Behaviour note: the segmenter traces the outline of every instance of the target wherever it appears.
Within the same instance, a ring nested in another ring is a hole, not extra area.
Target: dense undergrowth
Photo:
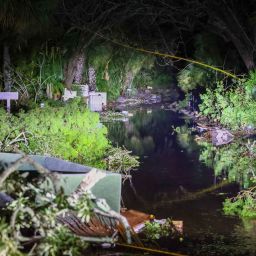
[[[256,206],[255,175],[255,141],[253,139],[246,141],[235,142],[229,145],[217,148],[208,143],[205,143],[199,159],[214,169],[216,176],[225,176],[231,181],[235,181],[241,184],[244,189],[237,196],[225,200],[224,205],[224,212],[227,214],[238,215],[242,217],[250,217],[255,218]],[[206,88],[206,93],[201,95],[202,102],[200,106],[201,114],[218,124],[233,130],[241,130],[245,133],[251,134],[255,132],[256,122],[255,112],[256,106],[256,72],[252,71],[247,79],[241,79],[225,85],[222,81],[217,83],[215,89]]]
[[[206,89],[206,93],[201,95],[202,103],[200,106],[200,110],[202,114],[219,123],[234,130],[237,129],[250,129],[254,128],[256,124],[255,111],[256,104],[255,97],[256,87],[255,89],[256,73],[252,72],[247,80],[243,79],[243,80],[233,82],[231,85],[224,86],[223,82],[218,82],[215,89]]]
[[[104,158],[106,151],[110,146],[109,142],[106,137],[107,131],[106,127],[100,123],[98,114],[91,112],[79,102],[75,101],[60,107],[55,107],[47,106],[44,108],[37,108],[27,112],[21,111],[14,115],[6,114],[4,109],[0,109],[1,120],[2,124],[0,130],[0,151],[11,152],[18,150],[30,154],[39,154],[55,156],[68,160],[90,165],[101,165],[100,161]]]
[[[100,123],[99,114],[89,111],[83,103],[77,100],[63,104],[47,105],[43,108],[35,108],[26,112],[22,110],[15,114],[8,114],[4,110],[0,110],[0,118],[2,122],[0,129],[0,152],[22,152],[28,154],[35,154],[55,156],[63,159],[107,169],[111,171],[128,175],[132,169],[136,168],[139,164],[137,157],[131,155],[131,152],[123,148],[114,148],[110,143],[107,137],[107,128]],[[0,184],[1,196],[5,196],[3,192],[15,199],[5,207],[1,204],[0,229],[0,254],[5,256],[38,255],[46,256],[69,255],[76,256],[84,254],[89,244],[81,237],[76,236],[68,229],[57,221],[58,216],[68,211],[75,212],[81,220],[88,222],[94,205],[90,196],[86,193],[78,198],[65,195],[63,189],[54,190],[50,189],[56,180],[53,174],[44,173],[39,178],[38,175],[30,177],[27,173],[13,173],[8,178],[3,179],[6,166],[1,166]],[[50,186],[40,186],[44,184],[50,184]]]
[[[80,57],[84,60],[81,70],[81,81],[73,81],[70,88],[77,91],[77,84],[87,84],[91,87],[89,76],[89,69],[94,69],[96,80],[96,90],[107,92],[108,100],[115,100],[121,95],[132,94],[136,94],[137,90],[148,86],[156,88],[165,88],[170,87],[173,82],[173,74],[158,65],[154,56],[147,55],[130,49],[120,48],[105,42],[98,45],[97,43],[93,46],[89,47],[87,51],[82,52]],[[60,46],[46,42],[39,47],[32,48],[30,53],[25,59],[23,55],[18,54],[12,66],[12,90],[19,92],[19,104],[21,107],[30,105],[33,109],[39,102],[44,102],[50,97],[56,99],[60,99],[65,87],[65,76],[67,67],[69,63],[70,54],[65,44]],[[4,81],[4,76],[0,71],[0,81]]]

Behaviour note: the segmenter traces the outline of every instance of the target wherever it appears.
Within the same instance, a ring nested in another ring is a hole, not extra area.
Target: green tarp
[[[86,166],[62,160],[57,158],[44,156],[30,155],[33,160],[40,164],[44,167],[53,172],[57,172],[59,178],[57,184],[58,188],[63,187],[65,194],[69,195],[76,190],[81,182],[85,177],[85,175],[92,171],[93,168]],[[105,173],[104,177],[94,184],[91,191],[95,197],[100,198],[105,198],[111,209],[117,212],[120,212],[121,188],[121,175],[119,174],[108,172],[102,170],[101,172]],[[6,153],[0,153],[0,162],[10,165],[12,163],[22,157],[20,154]],[[36,171],[34,167],[29,164],[22,164],[18,170],[23,171]]]

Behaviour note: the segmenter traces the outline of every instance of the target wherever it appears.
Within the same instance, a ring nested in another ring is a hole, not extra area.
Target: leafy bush
[[[212,82],[214,77],[213,73],[202,68],[194,65],[195,64],[189,64],[188,66],[179,72],[177,78],[178,82],[178,86],[185,92],[187,92],[196,88],[199,86],[205,87],[209,86]]]
[[[108,170],[120,173],[127,175],[129,175],[131,170],[139,166],[139,164],[138,157],[130,155],[131,151],[129,151],[124,148],[120,148],[116,147],[118,148],[113,148],[108,151],[109,156],[108,156],[106,160],[107,162],[107,168]]]
[[[189,64],[182,70],[178,74],[177,78],[178,82],[178,86],[185,92],[187,92],[196,88],[199,86],[207,88],[211,88],[216,83],[216,79],[218,78],[220,74],[216,73],[209,69],[193,64]],[[206,32],[197,35],[195,39],[194,48],[195,46],[194,58],[200,62],[205,63],[209,65],[216,66],[222,65],[223,61],[222,59],[224,55],[221,52],[222,48],[221,43],[217,37],[211,34]]]
[[[97,113],[92,113],[77,101],[73,102],[62,107],[53,107],[47,106],[43,109],[37,108],[26,113],[22,111],[16,115],[12,115],[6,114],[4,110],[0,110],[0,115],[2,123],[0,130],[0,150],[8,152],[13,151],[17,148],[25,153],[49,155],[85,164],[95,165],[100,163],[99,161],[103,158],[106,151],[110,146],[106,137],[107,131],[106,127],[101,124]]]
[[[208,166],[214,169],[215,175],[216,177],[227,178],[231,182],[238,182],[242,187],[247,189],[240,191],[237,196],[230,199],[226,199],[224,203],[223,207],[225,214],[234,215],[238,215],[242,217],[256,217],[256,190],[255,183],[256,179],[254,171],[256,167],[255,157],[256,159],[255,148],[255,143],[248,140],[246,144],[241,142],[234,142],[231,144],[221,147],[215,147],[210,143],[202,142],[200,143],[203,147],[202,151],[200,155],[200,161],[202,161]]]
[[[254,96],[255,91],[254,84],[256,77],[256,73],[251,73],[249,78],[247,81],[243,80],[237,81],[232,84],[231,88],[225,88],[223,82],[218,82],[215,90],[207,89],[205,94],[201,95],[202,103],[200,106],[200,110],[202,114],[226,126],[231,127],[234,129],[243,128],[256,125],[256,114],[255,116],[256,102]]]
[[[256,149],[251,146],[252,143],[249,141],[245,143],[241,141],[235,141],[230,144],[220,147],[215,147],[210,143],[202,141],[197,142],[202,146],[199,159],[201,161],[209,167],[214,169],[215,176],[223,176],[231,182],[237,182],[241,184],[245,188],[251,187],[254,175],[254,171],[256,167],[256,163],[255,160],[256,156],[254,150]]]
[[[157,240],[163,237],[167,237],[172,234],[175,233],[175,228],[171,220],[169,219],[167,219],[165,223],[151,222],[149,222],[149,221],[145,223],[145,228],[144,226],[143,232],[148,240]]]
[[[256,187],[252,187],[252,188],[239,192],[239,194],[235,197],[228,199],[225,200],[223,209],[224,209],[225,214],[230,215],[238,215],[242,217],[256,218]]]
[[[60,94],[64,90],[63,79],[63,71],[64,59],[62,51],[59,47],[50,47],[47,43],[40,48],[35,49],[31,56],[25,59],[17,60],[16,67],[14,68],[13,81],[13,88],[18,91],[19,91],[21,103],[25,103],[26,104],[29,99],[36,101],[46,98],[45,92],[47,85],[51,86],[52,92]]]

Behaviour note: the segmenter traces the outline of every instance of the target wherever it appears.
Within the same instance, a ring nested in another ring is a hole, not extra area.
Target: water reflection
[[[137,110],[133,117],[130,118],[128,122],[122,122],[108,123],[107,125],[109,132],[109,137],[112,142],[116,145],[123,145],[129,149],[133,151],[134,154],[141,156],[150,155],[157,152],[160,153],[164,151],[167,147],[172,147],[170,119],[168,112],[164,111],[146,110]],[[172,116],[174,120],[176,116]]]
[[[241,157],[243,146],[232,144],[219,148],[214,148],[209,144],[199,145],[195,142],[190,122],[173,112],[161,110],[142,110],[135,111],[133,116],[126,123],[118,122],[107,124],[109,131],[109,138],[114,144],[125,147],[141,157],[141,165],[138,171],[133,173],[132,185],[126,184],[123,190],[123,200],[127,208],[131,208],[154,214],[158,218],[172,217],[174,219],[184,221],[184,241],[175,243],[169,239],[159,242],[163,246],[171,249],[175,247],[193,255],[256,255],[256,234],[254,225],[249,226],[236,217],[223,216],[222,204],[227,196],[235,195],[240,188],[235,184],[222,183],[224,178],[228,177],[232,180],[237,180],[237,176],[246,185],[251,180],[244,175],[236,176],[238,170],[244,170],[249,167],[243,172],[247,175],[255,163],[246,157],[242,161]],[[202,194],[198,191],[209,189],[213,188]]]
[[[220,147],[215,147],[210,143],[205,142],[201,142],[202,148],[199,159],[214,170],[216,177],[226,177],[230,182],[237,181],[241,186],[241,188],[247,188],[252,185],[252,183],[256,177],[255,172],[256,166],[255,155],[254,150],[255,152],[254,140],[251,139],[246,141],[242,140],[235,140],[230,144]]]

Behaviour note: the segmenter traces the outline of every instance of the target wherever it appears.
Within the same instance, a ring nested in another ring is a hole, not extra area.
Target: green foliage
[[[48,233],[48,235],[45,240],[41,243],[39,245],[37,249],[37,255],[44,256],[57,256],[65,255],[80,256],[84,251],[85,253],[87,246],[88,248],[88,243],[87,243],[78,237],[73,234],[66,228],[62,226],[57,226],[55,230]]]
[[[244,86],[245,84],[245,94],[247,99],[254,99],[255,101],[256,97],[256,71],[250,71],[249,76],[249,78],[245,81]]]
[[[256,179],[255,172],[256,164],[255,160],[256,156],[255,151],[255,143],[248,141],[246,144],[241,141],[240,143],[232,142],[234,143],[221,147],[214,147],[211,143],[202,142],[200,143],[203,147],[202,151],[200,155],[200,160],[204,162],[208,166],[214,169],[215,175],[219,177],[225,178],[227,177],[230,182],[237,182],[241,184],[247,190],[243,190],[235,197],[230,199],[226,199],[223,207],[225,214],[234,215],[238,215],[242,217],[256,217],[256,190],[255,183]]]
[[[19,91],[21,99],[25,100],[32,99],[35,101],[46,98],[46,89],[47,85],[51,86],[53,93],[62,93],[64,89],[64,86],[62,82],[63,78],[63,71],[64,59],[62,51],[59,47],[55,47],[49,46],[47,42],[46,44],[39,49],[35,49],[32,55],[24,60],[23,58],[17,61],[13,79],[14,83],[13,88]]]
[[[143,230],[143,234],[145,234],[147,239],[150,240],[157,240],[163,237],[167,237],[174,232],[174,227],[170,219],[167,219],[165,223],[162,224],[157,222],[149,222],[149,221],[145,223],[145,226]]]
[[[187,92],[194,89],[198,87],[198,86],[207,87],[212,83],[214,77],[212,73],[212,71],[207,71],[204,69],[195,65],[196,64],[189,64],[189,65],[178,73],[177,79],[178,81],[178,86],[185,92]]]
[[[88,54],[89,58],[89,63],[96,69],[97,77],[96,76],[98,90],[104,91],[108,92],[110,99],[114,99],[118,97],[120,93],[125,91],[129,85],[127,82],[127,76],[131,76],[132,83],[133,85],[133,80],[136,75],[140,71],[142,67],[149,67],[153,64],[154,58],[151,56],[140,53],[129,49],[116,47],[106,44],[99,46],[97,46],[90,50]]]
[[[215,74],[212,70],[206,69],[194,64],[189,64],[182,70],[178,74],[177,78],[178,82],[178,86],[185,92],[187,92],[196,88],[199,86],[206,87],[211,87],[215,84],[218,74]],[[219,47],[219,40],[213,35],[207,33],[203,33],[196,36],[195,43],[195,49],[194,58],[200,62],[200,61],[209,65],[215,66],[218,65],[222,65],[222,58],[221,47]]]
[[[203,115],[207,116],[213,120],[218,122],[233,129],[244,128],[248,126],[256,126],[256,117],[255,112],[256,106],[256,102],[253,95],[254,93],[254,89],[253,85],[255,80],[255,73],[251,73],[250,77],[246,81],[242,80],[233,83],[231,88],[225,88],[223,82],[218,82],[216,89],[207,89],[205,94],[201,95],[202,103],[200,106],[200,110]]]
[[[39,185],[48,180],[47,175],[28,179],[28,175],[18,173],[14,173],[4,181],[2,189],[15,199],[6,207],[10,219],[1,220],[0,228],[1,232],[0,254],[4,256],[6,255],[19,256],[23,255],[24,247],[23,241],[31,241],[34,246],[29,255],[51,256],[62,255],[68,255],[77,256],[84,252],[88,245],[84,240],[73,234],[68,229],[57,222],[57,217],[68,211],[76,212],[82,218],[89,219],[92,208],[92,204],[87,193],[76,200],[67,197],[63,192],[61,187],[57,192]],[[33,235],[36,235],[37,239],[33,242]],[[25,230],[31,230],[28,232],[22,232]],[[18,186],[12,186],[13,183]]]
[[[127,175],[129,175],[131,170],[139,166],[139,164],[138,157],[134,156],[131,155],[132,152],[127,150],[124,148],[120,148],[116,147],[118,148],[111,148],[108,152],[108,156],[106,160],[107,162],[107,168],[109,171],[121,173]]]
[[[255,146],[249,141],[246,143],[242,142],[234,142],[230,144],[226,145],[222,147],[214,147],[211,143],[205,142],[200,142],[202,147],[199,160],[203,162],[208,166],[214,169],[215,175],[218,176],[225,175],[229,181],[234,182],[238,182],[244,187],[248,187],[252,185],[252,177],[254,177],[254,171],[256,167],[255,156],[254,149],[255,151]]]
[[[46,154],[81,163],[91,165],[100,164],[99,161],[103,158],[106,151],[109,147],[109,143],[106,137],[107,129],[100,123],[98,114],[88,111],[83,104],[76,101],[74,101],[63,107],[51,107],[47,106],[42,109],[38,108],[30,111],[28,113],[20,112],[16,116],[7,114],[1,109],[0,114],[2,122],[0,136],[0,150],[9,152],[17,148],[25,153],[42,154]]]
[[[169,75],[159,70],[158,70],[156,66],[154,66],[150,68],[145,68],[143,67],[137,74],[134,79],[133,84],[136,88],[145,88],[148,86],[155,88],[169,88],[172,82],[173,82],[173,78]]]
[[[224,209],[225,214],[230,215],[238,215],[242,217],[255,218],[256,218],[256,187],[252,187],[252,188],[239,192],[239,194],[235,197],[228,199],[225,200],[223,209]]]
[[[23,256],[24,254],[19,250],[19,246],[18,241],[13,240],[15,239],[10,239],[11,235],[11,228],[9,224],[2,218],[0,218],[0,255],[5,256]]]
[[[91,200],[88,196],[87,194],[84,194],[80,196],[77,201],[74,202],[74,209],[77,213],[77,215],[82,221],[83,222],[89,222],[92,211],[91,213],[92,208],[93,210],[93,205]]]

